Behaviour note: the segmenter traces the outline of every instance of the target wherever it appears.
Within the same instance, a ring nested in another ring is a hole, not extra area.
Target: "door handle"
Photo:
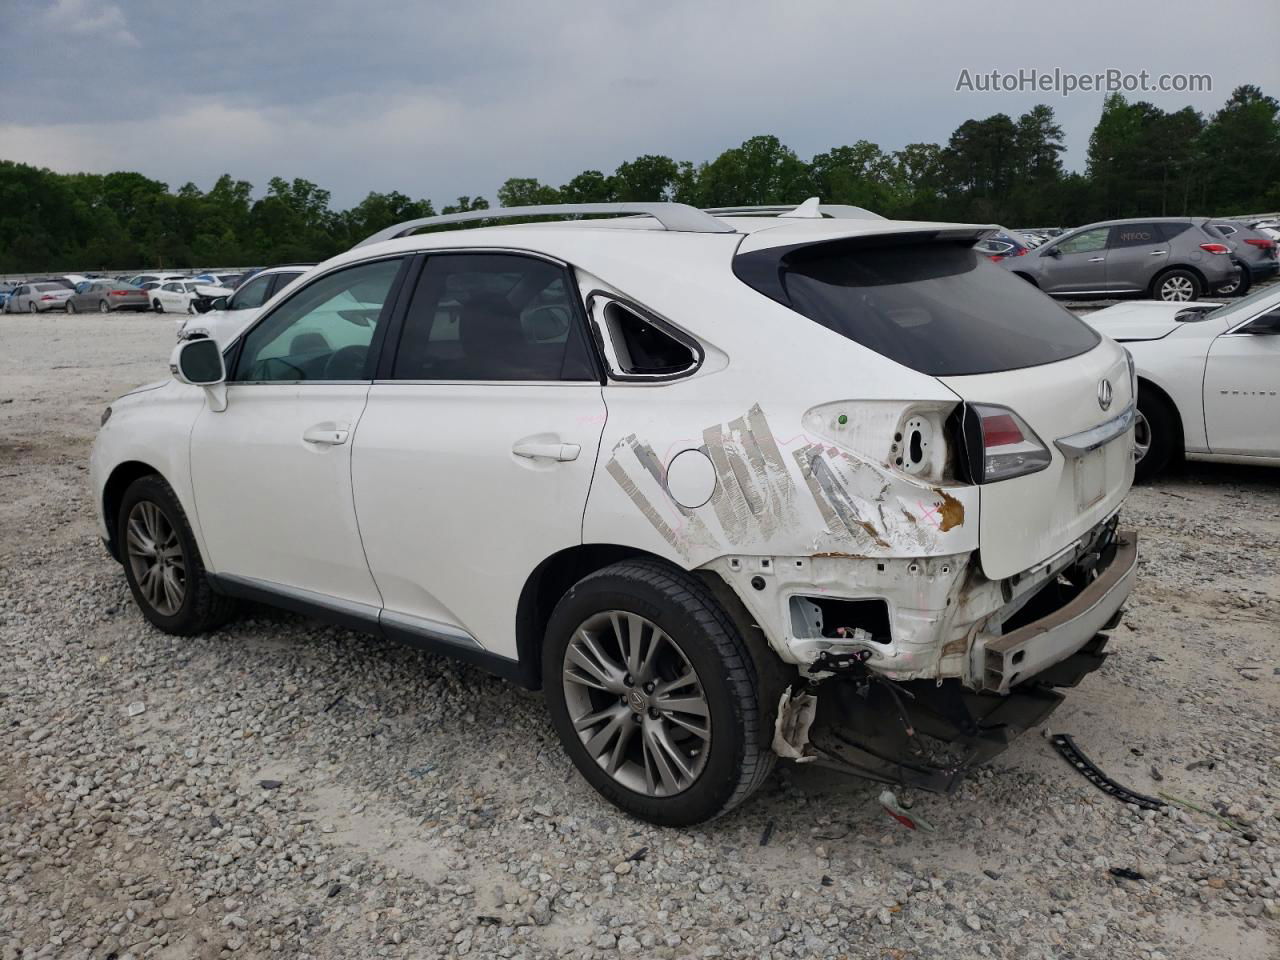
[[[513,445],[512,452],[517,456],[530,459],[548,459],[563,462],[573,461],[577,459],[581,450],[580,445],[576,444],[551,442],[547,443],[520,441]]]
[[[302,437],[305,442],[323,445],[340,445],[348,441],[349,429],[344,426],[332,423],[320,423],[312,426],[304,431]]]
[[[1158,250],[1154,251],[1150,251],[1149,255],[1154,256],[1159,255],[1163,255],[1167,254],[1167,250]]]
[[[1104,262],[1106,257],[1097,257],[1095,258],[1090,258],[1087,262],[1093,263],[1096,262]]]

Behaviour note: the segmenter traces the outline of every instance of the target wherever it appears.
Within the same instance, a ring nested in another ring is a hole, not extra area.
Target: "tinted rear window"
[[[1051,363],[1087,352],[1101,340],[1097,333],[1036,288],[963,243],[913,242],[886,245],[869,246],[865,240],[837,241],[781,251],[766,250],[738,256],[734,271],[748,284],[829,329],[914,370],[937,376],[981,374]]]

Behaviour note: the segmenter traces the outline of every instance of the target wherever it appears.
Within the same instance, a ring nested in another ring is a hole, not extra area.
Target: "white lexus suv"
[[[232,341],[184,340],[173,350],[173,379],[129,393],[106,409],[90,465],[103,536],[145,617],[162,630],[182,636],[217,628],[238,598],[265,602],[461,658],[544,692],[553,724],[581,774],[611,802],[655,824],[688,825],[728,811],[758,788],[778,757],[819,762],[878,780],[944,791],[1060,703],[1059,692],[1099,665],[1135,576],[1136,538],[1116,526],[1134,472],[1134,373],[1124,350],[973,249],[992,227],[888,220],[811,200],[797,208],[702,211],[678,204],[594,204],[471,212],[397,225],[318,267],[272,299]],[[512,217],[543,221],[417,234],[440,224]]]

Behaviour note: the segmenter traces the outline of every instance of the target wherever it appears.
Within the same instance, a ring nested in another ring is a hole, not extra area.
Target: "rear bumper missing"
[[[973,647],[974,676],[980,679],[979,689],[995,693],[1007,693],[1013,685],[1028,680],[1079,652],[1098,632],[1115,619],[1133,588],[1137,566],[1137,534],[1131,531],[1117,533],[1110,562],[1068,602],[1043,617],[998,636],[979,637]]]

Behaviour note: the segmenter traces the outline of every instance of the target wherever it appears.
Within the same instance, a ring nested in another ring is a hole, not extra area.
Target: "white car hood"
[[[1157,340],[1166,336],[1182,324],[1175,317],[1183,311],[1190,309],[1208,310],[1217,308],[1221,304],[1191,301],[1175,303],[1159,301],[1134,301],[1115,305],[1080,317],[1101,333],[1117,341]]]

